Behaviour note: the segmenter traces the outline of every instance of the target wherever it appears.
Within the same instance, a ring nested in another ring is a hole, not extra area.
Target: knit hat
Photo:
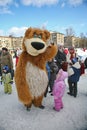
[[[7,65],[3,67],[3,71],[4,70],[8,71],[9,69],[9,67]]]
[[[74,46],[73,48],[72,46],[67,49],[69,50],[74,50]]]
[[[73,65],[74,64],[79,60],[77,58],[73,58],[72,61]]]
[[[5,47],[4,47],[1,49],[7,51],[9,50]]]

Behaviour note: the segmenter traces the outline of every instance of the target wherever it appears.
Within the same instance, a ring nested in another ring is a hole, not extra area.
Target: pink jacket
[[[54,83],[53,89],[53,93],[54,99],[56,99],[62,97],[64,94],[66,85],[65,84],[65,80],[64,82],[65,78],[69,77],[68,76],[68,73],[64,71],[61,69],[60,69],[57,75],[56,79]]]

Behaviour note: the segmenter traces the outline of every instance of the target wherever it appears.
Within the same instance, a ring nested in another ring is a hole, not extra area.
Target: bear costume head
[[[46,50],[47,46],[46,41],[49,39],[50,35],[50,34],[47,30],[43,30],[43,31],[39,29],[37,31],[37,28],[31,28],[27,29],[27,31],[25,33],[25,35],[23,43],[23,49],[29,53],[30,55],[35,56],[36,56],[42,53]]]
[[[16,68],[15,75],[15,81],[18,95],[19,99],[29,110],[33,103],[33,105],[40,108],[44,108],[42,104],[42,100],[44,96],[45,91],[47,87],[48,82],[48,78],[46,70],[46,62],[53,58],[54,58],[55,54],[56,56],[57,50],[57,46],[53,44],[47,44],[47,40],[48,40],[50,36],[50,32],[46,30],[44,30],[37,28],[31,28],[31,27],[26,30],[25,35],[23,41],[23,50],[19,58],[19,60]]]

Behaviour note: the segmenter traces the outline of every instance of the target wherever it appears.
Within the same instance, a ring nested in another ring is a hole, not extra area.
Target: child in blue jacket
[[[79,80],[80,76],[80,67],[81,69],[80,63],[79,63],[77,58],[73,58],[72,60],[72,64],[68,69],[68,78],[69,90],[68,94],[75,97],[77,96],[77,84]]]
[[[2,81],[4,85],[4,93],[6,93],[11,94],[12,92],[11,79],[11,73],[9,71],[9,67],[7,65],[3,67],[2,77]]]

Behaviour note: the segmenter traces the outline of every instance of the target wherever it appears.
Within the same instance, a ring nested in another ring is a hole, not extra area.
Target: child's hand
[[[12,84],[13,84],[13,81],[8,82]]]

